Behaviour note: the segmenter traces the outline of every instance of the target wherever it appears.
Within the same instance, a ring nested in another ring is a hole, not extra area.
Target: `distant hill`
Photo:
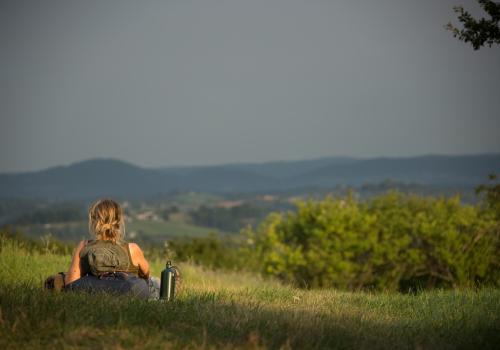
[[[500,154],[452,156],[425,156],[405,158],[382,158],[366,159],[344,158],[325,158],[312,160],[220,165],[216,166],[179,167],[151,169],[139,167],[122,161],[110,159],[95,159],[35,172],[11,174],[0,174],[0,198],[38,197],[59,199],[92,198],[103,196],[128,197],[144,197],[180,191],[198,191],[214,193],[238,193],[283,191],[301,188],[332,188],[340,185],[357,186],[367,183],[374,183],[387,180],[433,186],[453,186],[472,187],[484,182],[489,173],[500,173]]]

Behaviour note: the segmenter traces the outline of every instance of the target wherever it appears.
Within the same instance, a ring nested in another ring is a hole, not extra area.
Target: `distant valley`
[[[473,203],[478,200],[473,188],[487,182],[488,174],[500,172],[500,155],[476,155],[471,156],[427,156],[408,158],[378,158],[374,159],[326,158],[313,160],[208,166],[157,168],[143,168],[115,159],[95,159],[35,172],[12,174],[0,174],[0,225],[7,225],[32,237],[42,237],[47,234],[65,241],[75,241],[87,236],[86,211],[92,200],[107,196],[119,200],[126,210],[129,237],[145,244],[161,244],[167,239],[194,237],[205,237],[211,233],[224,235],[237,233],[248,225],[257,226],[269,213],[293,210],[297,198],[321,198],[328,194],[343,196],[350,190],[360,199],[373,197],[394,189],[402,192],[436,196],[450,196],[458,194],[463,202]]]

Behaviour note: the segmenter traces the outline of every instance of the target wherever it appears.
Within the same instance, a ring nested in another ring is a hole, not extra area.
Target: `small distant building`
[[[159,221],[159,217],[158,216],[154,211],[149,210],[147,211],[141,212],[135,215],[137,220],[146,221],[146,220],[151,221]]]
[[[261,200],[268,202],[271,202],[277,200],[277,196],[266,194],[268,195],[265,195],[261,196]]]
[[[228,209],[235,207],[241,206],[243,203],[243,201],[241,200],[232,200],[234,201],[226,200],[228,201],[224,201],[217,204],[217,207]]]

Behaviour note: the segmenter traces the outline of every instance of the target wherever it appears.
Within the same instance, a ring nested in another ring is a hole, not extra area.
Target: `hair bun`
[[[109,199],[105,199],[96,202],[89,208],[89,231],[98,239],[117,241],[122,239],[124,235],[124,218],[122,209],[118,203]]]
[[[104,223],[104,225],[103,223],[101,227],[102,229],[102,230],[106,231],[114,229],[113,228],[113,224],[109,223]]]

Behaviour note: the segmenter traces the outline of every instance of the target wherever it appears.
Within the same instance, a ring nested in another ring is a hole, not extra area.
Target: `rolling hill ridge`
[[[446,156],[424,156],[404,158],[377,158],[367,159],[345,158],[324,158],[312,160],[233,164],[210,166],[155,168],[145,168],[115,159],[94,159],[35,172],[0,174],[0,198],[32,197],[66,199],[79,198],[93,198],[101,196],[136,197],[143,197],[170,193],[176,191],[196,191],[214,193],[242,193],[283,191],[301,188],[333,188],[337,186],[359,186],[363,184],[380,182],[385,180],[434,186],[454,186],[473,187],[484,182],[490,173],[500,173],[500,154],[485,154],[481,155]]]

